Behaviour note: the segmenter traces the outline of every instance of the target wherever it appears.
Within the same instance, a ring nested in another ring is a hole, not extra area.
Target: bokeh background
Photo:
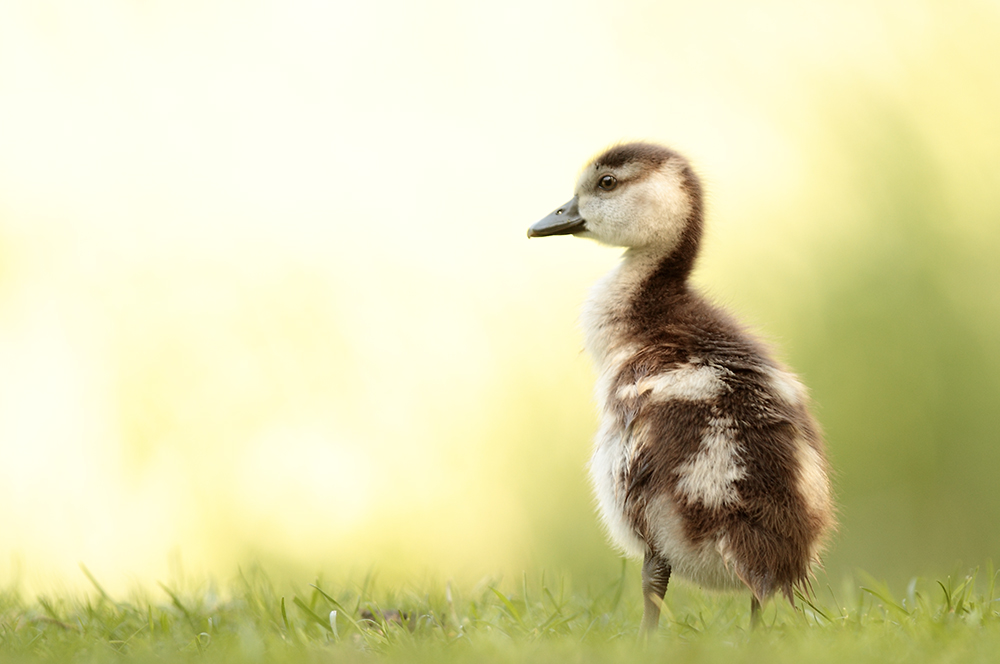
[[[538,2],[2,0],[0,9],[0,582],[37,586],[86,583],[76,565],[82,562],[110,589],[150,583],[184,570],[221,578],[257,561],[276,574],[380,574],[394,580],[426,575],[465,579],[546,569],[580,579],[613,577],[620,565],[595,522],[585,470],[595,423],[591,369],[576,320],[589,285],[616,262],[619,251],[570,238],[526,241],[525,228],[568,198],[583,161],[616,140],[642,138],[666,142],[689,156],[707,184],[709,228],[696,282],[772,340],[811,387],[835,467],[842,526],[827,559],[832,577],[862,569],[893,584],[985,562],[1000,551],[1000,3],[983,1]]]

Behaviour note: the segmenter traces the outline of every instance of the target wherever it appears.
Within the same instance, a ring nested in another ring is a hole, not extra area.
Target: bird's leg
[[[671,568],[668,562],[651,551],[647,551],[642,570],[642,588],[644,600],[643,616],[640,631],[640,638],[646,639],[657,629],[660,613],[660,607],[667,588],[671,572]]]
[[[750,625],[752,631],[759,627],[761,620],[761,605],[756,596],[751,596],[751,618]]]

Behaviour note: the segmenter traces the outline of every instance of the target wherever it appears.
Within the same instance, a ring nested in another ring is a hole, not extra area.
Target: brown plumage
[[[695,292],[687,282],[698,253],[703,221],[702,186],[685,158],[668,149],[648,142],[614,146],[588,164],[579,178],[573,199],[529,229],[529,237],[572,234],[627,249],[620,264],[594,287],[583,314],[587,348],[600,372],[596,392],[601,418],[590,469],[601,514],[612,539],[625,553],[643,558],[644,634],[656,628],[661,602],[671,571],[711,588],[748,588],[752,594],[752,617],[757,620],[759,603],[779,591],[791,601],[794,587],[806,588],[810,570],[834,521],[823,441],[808,408],[807,394],[795,376],[770,357],[769,350],[725,313]]]

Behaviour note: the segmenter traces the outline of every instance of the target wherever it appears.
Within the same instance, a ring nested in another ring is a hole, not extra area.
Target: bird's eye
[[[605,175],[598,180],[598,185],[602,190],[607,191],[611,191],[616,187],[618,183],[617,179],[613,176],[609,174],[610,175]]]

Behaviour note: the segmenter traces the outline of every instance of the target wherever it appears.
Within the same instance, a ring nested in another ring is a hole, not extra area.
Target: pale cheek
[[[631,242],[628,232],[629,224],[624,215],[604,200],[599,198],[592,198],[580,204],[581,214],[587,222],[588,236],[603,243],[615,246],[629,246]]]
[[[659,244],[673,248],[677,244],[686,224],[686,216],[682,217],[673,212],[666,213],[661,211],[658,215],[660,219],[666,219],[668,223],[662,223],[654,227],[657,229],[656,238]],[[672,208],[675,206],[671,205],[667,208]]]
[[[662,224],[662,220],[656,218],[656,214],[637,214],[637,212],[651,210],[644,201],[639,191],[629,192],[629,197],[617,201],[612,205],[610,201],[602,210],[605,233],[609,241],[615,245],[634,247],[649,244],[657,227]]]

